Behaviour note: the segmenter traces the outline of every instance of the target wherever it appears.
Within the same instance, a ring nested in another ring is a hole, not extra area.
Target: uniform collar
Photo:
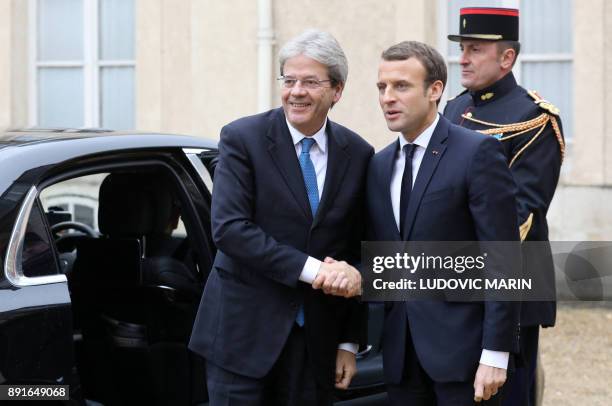
[[[475,106],[483,105],[499,98],[507,94],[517,86],[517,83],[512,72],[509,72],[508,74],[487,88],[473,92],[469,92]]]

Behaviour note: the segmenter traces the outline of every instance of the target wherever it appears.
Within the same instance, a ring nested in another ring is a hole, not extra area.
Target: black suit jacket
[[[556,135],[552,123],[548,123],[536,139],[534,138],[541,128],[536,127],[519,135],[502,141],[508,164],[517,156],[510,169],[518,188],[517,200],[518,224],[525,224],[531,216],[530,227],[524,241],[548,241],[547,211],[554,195],[560,174],[561,162],[560,143]],[[525,122],[543,114],[551,113],[538,105],[525,89],[518,85],[511,72],[503,78],[489,87],[477,92],[465,92],[448,102],[444,111],[444,116],[454,123],[475,130],[486,130],[492,127],[481,122],[506,125],[516,123]],[[524,244],[523,257],[527,268],[534,271],[533,275],[544,279],[554,292],[554,266],[551,253],[545,244],[532,245]],[[546,302],[527,301],[523,303],[521,310],[521,326],[541,325],[550,326],[555,325],[556,313],[556,303],[552,301]],[[461,116],[467,113],[480,122],[469,120]],[[561,128],[561,119],[555,116],[557,123]],[[488,94],[493,97],[481,97]]]
[[[399,143],[396,141],[375,155],[368,170],[367,185],[367,204],[369,224],[369,239],[381,241],[411,240],[416,241],[517,241],[519,237],[516,216],[515,185],[507,166],[500,143],[494,139],[454,125],[441,116],[422,160],[414,185],[407,210],[406,225],[401,236],[394,219],[391,202],[390,183]],[[419,362],[434,382],[473,381],[483,347],[490,350],[513,352],[517,351],[519,303],[479,302],[410,301],[393,303],[386,316],[383,335],[383,355],[386,380],[390,383],[399,383],[402,377],[408,324]]]
[[[300,305],[304,304],[306,340],[316,373],[323,384],[330,386],[334,383],[335,356],[338,345],[343,342],[363,342],[366,320],[364,307],[355,301],[326,295],[299,280],[299,275],[309,255],[322,260],[327,256],[354,264],[358,261],[363,228],[365,176],[374,149],[358,135],[344,127],[328,120],[326,130],[328,137],[328,157],[326,177],[322,196],[316,216],[312,216],[300,166],[282,108],[234,121],[223,128],[219,146],[220,158],[215,173],[212,207],[212,229],[214,241],[218,248],[212,271],[205,288],[190,342],[190,348],[215,364],[233,372],[256,378],[265,376],[278,358],[293,325]]]

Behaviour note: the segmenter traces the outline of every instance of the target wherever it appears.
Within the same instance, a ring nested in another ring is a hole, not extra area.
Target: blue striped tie
[[[312,161],[310,157],[310,149],[315,142],[315,140],[311,138],[305,138],[301,140],[302,146],[302,150],[299,159],[309,201],[313,217],[315,216],[319,203],[319,196],[316,172]]]
[[[300,164],[310,205],[313,218],[314,218],[319,204],[319,195],[317,182],[317,178],[313,162],[310,157],[310,149],[315,142],[315,140],[311,138],[303,138],[301,142],[302,144],[302,150],[299,159]],[[304,326],[304,312],[303,305],[301,305],[296,316],[296,323],[300,326]]]

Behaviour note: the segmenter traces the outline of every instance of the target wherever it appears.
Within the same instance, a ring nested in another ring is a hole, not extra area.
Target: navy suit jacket
[[[283,110],[277,109],[265,113],[240,119],[229,124],[222,129],[219,147],[219,162],[215,172],[212,202],[212,233],[218,251],[204,291],[190,342],[190,348],[218,366],[239,374],[257,378],[265,376],[278,358],[293,325],[300,305],[304,306],[307,346],[318,377],[324,385],[333,386],[337,346],[344,342],[361,343],[365,338],[366,308],[356,301],[327,295],[298,280],[308,255],[322,260],[327,256],[354,264],[358,263],[363,229],[365,181],[368,163],[374,151],[370,145],[355,133],[329,120],[326,129],[328,137],[328,162],[323,192],[316,216],[312,216],[301,170]]]
[[[390,183],[399,143],[396,141],[375,155],[371,162],[367,178],[368,239],[382,241],[410,240],[415,241],[517,241],[519,237],[516,215],[515,193],[516,187],[507,166],[501,145],[497,140],[454,125],[441,116],[422,160],[413,188],[407,209],[405,229],[400,233],[394,219],[391,202]],[[386,316],[383,332],[383,354],[385,377],[388,383],[399,383],[402,377],[409,326],[413,344],[421,365],[432,379],[439,382],[468,381],[474,379],[482,349],[512,352],[517,351],[519,302],[474,302],[410,301],[393,303]]]

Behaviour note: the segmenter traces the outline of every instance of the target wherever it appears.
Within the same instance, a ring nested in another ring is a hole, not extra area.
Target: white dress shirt
[[[327,119],[320,130],[310,137],[316,141],[310,148],[310,157],[313,163],[317,178],[317,186],[320,200],[322,196],[325,180],[328,154],[327,153],[327,135],[325,131]],[[299,279],[302,281],[311,284],[315,279],[322,262],[310,256],[306,261]],[[287,123],[295,149],[298,159],[302,151],[302,139],[307,137],[296,129],[287,121]]]
[[[328,157],[327,144],[327,135],[325,131],[327,118],[322,127],[314,135],[308,138],[312,138],[316,141],[311,147],[309,152],[317,177],[317,184],[319,199],[322,197],[326,174]],[[309,284],[313,283],[317,275],[322,262],[315,258],[309,256],[304,266],[300,275],[299,280]],[[307,137],[296,129],[287,121],[288,126],[298,159],[302,151],[302,139]],[[338,348],[356,354],[358,349],[358,344],[352,343],[341,343]]]
[[[401,133],[399,136],[399,150],[396,157],[392,173],[390,188],[394,218],[399,231],[399,217],[401,189],[402,180],[405,164],[405,154],[403,148],[408,142]],[[423,131],[412,143],[417,145],[414,151],[412,162],[412,182],[413,186],[417,177],[420,166],[427,148],[439,119],[438,113],[432,124]],[[480,363],[486,365],[503,369],[507,369],[509,357],[509,353],[501,351],[494,351],[483,349],[481,354]]]
[[[393,168],[390,187],[393,211],[396,223],[399,231],[399,219],[401,188],[402,180],[405,164],[405,153],[403,148],[408,142],[400,132],[399,139],[399,150]],[[412,186],[416,178],[425,152],[431,138],[434,130],[439,120],[439,115],[438,114],[432,124],[423,131],[413,142],[417,146],[414,151],[412,161]]]

